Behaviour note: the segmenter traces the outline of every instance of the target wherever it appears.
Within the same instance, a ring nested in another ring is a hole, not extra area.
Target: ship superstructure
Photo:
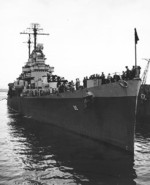
[[[43,45],[41,44],[37,44],[36,49],[32,51],[28,60],[28,61],[25,66],[22,67],[22,72],[18,80],[19,80],[19,84],[22,83],[26,82],[25,88],[26,86],[26,89],[29,85],[32,89],[35,89],[42,88],[42,86],[45,87],[48,85],[48,77],[50,78],[52,75],[53,70],[54,72],[54,67],[50,67],[49,65],[45,64],[45,60],[46,60],[45,56],[43,53]]]
[[[22,68],[22,72],[13,85],[15,87],[13,88],[19,91],[17,92],[22,94],[20,95],[25,95],[27,92],[28,94],[31,88],[33,92],[40,91],[40,89],[43,89],[43,91],[46,91],[47,89],[52,92],[53,91],[51,90],[56,91],[57,86],[56,79],[57,75],[53,76],[54,68],[47,64],[45,64],[46,59],[44,54],[43,51],[43,44],[37,43],[37,35],[50,35],[48,34],[42,33],[38,33],[39,29],[39,24],[33,24],[31,29],[32,29],[33,32],[21,32],[21,34],[28,34],[29,36],[28,44],[29,52],[29,56],[28,60],[24,66]],[[30,39],[31,33],[34,37],[34,48],[32,52],[33,53],[30,53],[31,47],[31,41]],[[8,85],[12,86],[12,82]],[[61,81],[61,78],[59,77],[58,77],[60,81]],[[62,78],[62,82],[63,80],[64,82],[64,78]],[[20,90],[22,89],[23,91]]]

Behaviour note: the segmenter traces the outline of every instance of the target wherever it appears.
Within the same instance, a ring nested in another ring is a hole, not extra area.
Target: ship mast
[[[39,33],[37,32],[44,29],[39,28],[39,24],[35,23],[33,23],[32,26],[32,28],[28,28],[33,30],[33,33],[30,34],[33,34],[34,38],[34,50],[36,50],[37,39],[37,35],[50,35],[47,33]]]
[[[31,45],[32,41],[31,43],[31,37],[29,33],[29,38],[27,42],[23,42],[28,44],[28,55],[30,59],[30,55],[31,51],[30,53],[31,49]]]
[[[39,33],[40,30],[44,30],[40,28],[39,29],[40,25],[36,23],[33,23],[31,26],[31,28],[26,28],[28,29],[33,31],[34,32],[29,32],[31,31],[27,32],[26,31],[19,33],[22,34],[29,34],[28,46],[29,50],[29,58],[30,56],[30,43],[31,45],[30,37],[31,33],[34,37],[34,51],[36,51],[37,39],[37,35],[50,35],[47,33]]]
[[[31,43],[31,38],[29,33],[29,38],[27,44],[28,42],[28,46],[29,52],[28,54],[30,59],[30,55]]]

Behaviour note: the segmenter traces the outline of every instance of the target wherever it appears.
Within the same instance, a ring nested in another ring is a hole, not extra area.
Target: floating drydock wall
[[[127,83],[129,88],[121,87],[119,83],[109,84],[104,85],[97,87],[89,88],[89,92],[90,91],[95,95],[88,104],[85,100],[86,94],[86,90],[81,90],[73,92],[69,92],[58,94],[54,94],[46,96],[30,97],[14,97],[8,98],[8,105],[12,108],[16,110],[25,115],[30,116],[34,119],[59,126],[79,134],[84,135],[93,139],[100,141],[104,141],[108,143],[112,144],[129,151],[134,152],[134,140],[135,118],[136,104],[137,96],[139,85],[140,80],[133,80]]]
[[[150,119],[150,85],[146,84],[145,85],[141,85],[141,86],[138,98],[137,114],[137,119],[138,121],[142,120],[143,121],[148,121],[146,120]]]

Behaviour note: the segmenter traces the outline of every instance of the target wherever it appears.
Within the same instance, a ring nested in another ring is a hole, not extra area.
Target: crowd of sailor
[[[137,73],[134,65],[131,70],[127,67],[129,66],[126,66],[126,70],[121,72],[123,73],[121,75],[117,73],[112,74],[112,76],[109,72],[107,76],[102,72],[101,75],[97,74],[90,75],[89,77],[84,77],[83,81],[83,85],[82,86],[79,78],[76,79],[75,84],[73,81],[69,81],[56,75],[47,75],[47,79],[48,85],[54,83],[55,83],[55,87],[46,86],[44,87],[39,87],[37,88],[31,84],[28,84],[23,90],[22,95],[25,96],[38,96],[51,94],[58,93],[62,93],[68,91],[73,91],[81,89],[90,87],[89,85],[91,80],[92,84],[93,82],[93,81],[97,83],[97,85],[101,85],[116,82],[122,80],[127,81],[132,79],[136,77],[136,75],[139,76],[140,72],[140,67],[138,67],[138,75],[135,73]]]
[[[141,67],[139,65],[136,70],[135,66],[133,66],[131,70],[127,67],[129,66],[124,67],[127,69],[124,72],[123,70],[121,75],[116,73],[116,72],[113,74],[111,75],[109,72],[107,76],[106,76],[103,71],[101,74],[102,75],[96,74],[91,75],[88,79],[88,77],[84,77],[83,82],[83,87],[87,87],[87,80],[90,79],[101,79],[102,83],[101,81],[101,84],[104,84],[116,82],[120,80],[124,80],[126,81],[134,79],[135,77],[139,77],[140,73],[140,71]]]

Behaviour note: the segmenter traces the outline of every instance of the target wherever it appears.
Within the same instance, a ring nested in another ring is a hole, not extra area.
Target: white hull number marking
[[[75,105],[73,105],[74,110],[78,110],[77,106]]]

